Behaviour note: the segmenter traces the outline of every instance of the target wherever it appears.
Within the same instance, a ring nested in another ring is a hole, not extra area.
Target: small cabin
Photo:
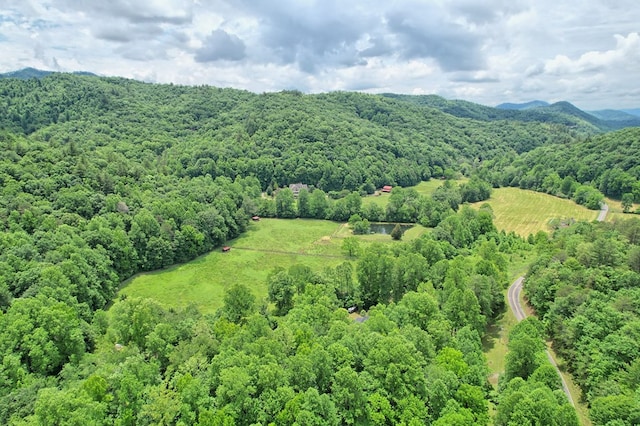
[[[253,216],[252,219],[254,221],[260,221],[260,217],[256,215],[257,216]]]
[[[386,185],[382,187],[381,192],[386,193],[390,193],[392,190],[392,186],[388,185]]]
[[[231,249],[231,247],[229,246],[223,246],[222,248],[222,252],[226,252],[225,253],[230,251]]]

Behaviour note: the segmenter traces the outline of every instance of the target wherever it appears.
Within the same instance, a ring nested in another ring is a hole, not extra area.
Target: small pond
[[[390,235],[392,231],[396,225],[395,223],[370,223],[370,229],[371,233],[375,233],[379,234]],[[411,224],[400,224],[403,234],[407,230],[415,226]]]

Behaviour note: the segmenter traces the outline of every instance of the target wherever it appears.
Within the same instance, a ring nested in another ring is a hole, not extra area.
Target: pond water
[[[370,223],[370,229],[371,233],[375,233],[387,235],[390,235],[396,224],[394,223]],[[413,227],[415,225],[404,224],[400,224],[403,234],[407,230]]]

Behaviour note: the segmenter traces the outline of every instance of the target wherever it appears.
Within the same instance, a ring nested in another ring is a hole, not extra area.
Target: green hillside
[[[620,129],[625,127],[640,126],[640,121],[635,117],[630,117],[626,120],[621,120],[616,117],[593,115],[581,110],[568,102],[559,102],[552,104],[536,101],[525,104],[503,104],[494,108],[462,100],[448,100],[435,95],[409,95],[385,94],[384,96],[410,103],[434,108],[457,117],[484,121],[511,120],[526,122],[552,123],[570,127],[574,130],[583,134],[591,134]]]
[[[628,288],[639,282],[633,226],[593,237],[616,247],[613,261],[604,249],[590,257],[593,240],[557,243],[566,253],[557,252],[545,232],[528,238],[495,228],[505,217],[498,208],[465,205],[489,200],[494,186],[518,186],[546,192],[598,209],[603,194],[635,198],[638,184],[638,128],[588,137],[584,135],[598,130],[565,105],[548,120],[489,119],[478,105],[448,101],[462,110],[457,115],[416,99],[341,92],[309,95],[294,91],[257,94],[231,89],[150,84],[125,79],[53,73],[36,79],[0,78],[0,425],[70,424],[194,424],[205,425],[330,424],[546,424],[577,425],[577,417],[543,354],[546,322],[525,321],[511,331],[502,380],[491,382],[481,340],[506,310],[504,294],[512,262],[549,252],[539,265],[566,261],[572,273],[601,264],[619,268],[614,286]],[[630,390],[634,372],[629,350],[591,384],[582,359],[574,366],[585,390],[606,389],[607,395],[589,395],[602,419],[616,421],[614,396],[623,395],[625,409],[636,403]],[[390,222],[393,237],[369,234],[372,222]],[[609,306],[623,317],[633,304],[624,298]],[[548,197],[529,197],[529,204],[560,200],[565,213],[574,203]],[[388,195],[366,198],[384,185],[394,186]],[[552,312],[550,291],[536,305]],[[585,287],[596,290],[605,281],[585,282]],[[403,235],[399,223],[417,224]],[[295,195],[289,184],[306,183]]]
[[[567,144],[539,147],[517,158],[512,157],[489,161],[483,167],[481,174],[496,185],[507,186],[516,186],[562,196],[575,198],[576,191],[586,189],[582,185],[589,185],[598,189],[604,195],[619,199],[626,197],[630,203],[640,202],[640,128],[629,128],[618,131],[581,139],[574,140]]]

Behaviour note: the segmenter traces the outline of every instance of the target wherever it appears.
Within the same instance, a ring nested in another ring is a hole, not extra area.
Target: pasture
[[[473,208],[479,208],[482,204],[487,203],[491,206],[494,216],[494,223],[499,230],[503,229],[508,232],[513,231],[524,237],[542,230],[548,232],[552,230],[549,224],[554,219],[573,219],[577,221],[591,221],[596,219],[598,212],[583,207],[570,200],[558,198],[550,195],[517,188],[507,187],[493,190],[491,198],[488,200],[472,204]]]
[[[247,231],[240,237],[226,244],[232,248],[225,254],[219,249],[201,256],[190,262],[170,267],[166,269],[136,275],[122,285],[120,294],[130,297],[152,298],[166,306],[183,307],[191,303],[196,304],[202,312],[210,313],[222,306],[225,288],[235,283],[244,284],[252,290],[258,301],[267,297],[266,277],[275,266],[287,268],[297,263],[309,266],[315,271],[320,271],[327,266],[336,266],[346,260],[341,251],[341,239],[337,240],[331,237],[341,225],[330,221],[298,219],[291,220],[275,219],[263,219],[259,222],[252,223]]]
[[[124,283],[119,293],[131,297],[151,298],[168,307],[183,307],[194,303],[202,312],[211,313],[222,306],[225,289],[235,283],[244,284],[252,290],[258,301],[267,297],[267,276],[273,268],[280,266],[286,269],[295,264],[307,265],[315,272],[320,272],[326,267],[334,267],[347,260],[355,260],[344,256],[342,249],[342,239],[352,235],[348,225],[322,220],[296,219],[264,219],[251,224],[248,230],[240,237],[227,243],[232,249],[224,254],[219,248],[188,263],[172,266],[162,270],[139,274]],[[361,241],[361,248],[375,241],[380,242],[396,243],[387,235],[357,236]],[[417,225],[405,233],[403,240],[417,239],[427,228]]]

